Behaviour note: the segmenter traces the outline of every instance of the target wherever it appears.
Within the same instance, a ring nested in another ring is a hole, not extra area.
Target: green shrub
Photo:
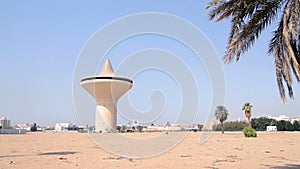
[[[256,131],[251,127],[247,126],[249,127],[245,127],[243,130],[243,134],[244,132],[245,137],[257,137]]]

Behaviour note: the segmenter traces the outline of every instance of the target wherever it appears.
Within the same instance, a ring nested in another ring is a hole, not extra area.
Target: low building
[[[55,131],[68,131],[69,125],[70,127],[69,123],[55,123]]]
[[[0,120],[0,128],[3,129],[11,129],[11,121],[6,118],[7,117],[2,117]]]
[[[0,134],[26,134],[27,131],[24,129],[13,129],[11,126],[11,121],[6,118],[7,117],[2,117],[0,120]]]
[[[29,123],[24,123],[26,124],[16,124],[14,128],[17,129],[25,129],[26,131],[30,131],[31,126],[30,125]]]
[[[150,125],[152,126],[148,126],[147,129],[146,127],[144,131],[149,132],[159,132],[166,131],[166,128],[164,126],[160,125]]]
[[[276,116],[271,117],[273,116],[267,116],[267,118],[276,120],[277,121],[283,120],[286,121],[290,121],[292,123],[295,121],[299,121],[300,123],[300,117],[294,118],[289,117],[285,115],[280,115],[276,117]]]
[[[28,132],[24,129],[0,129],[0,134],[25,134]]]
[[[277,131],[277,127],[275,126],[268,126],[267,125],[266,130],[270,132],[271,131]]]
[[[277,121],[283,120],[287,121],[291,121],[291,118],[285,115],[278,115],[280,116],[275,117],[277,116],[267,116],[267,118],[276,120]]]
[[[180,124],[173,124],[169,126],[166,127],[168,127],[168,131],[182,131],[182,126],[181,128]]]

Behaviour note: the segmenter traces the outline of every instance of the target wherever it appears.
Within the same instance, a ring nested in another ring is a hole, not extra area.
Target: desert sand
[[[191,132],[175,147],[164,153],[153,157],[145,158],[135,158],[121,157],[106,151],[100,147],[84,133],[50,132],[37,132],[35,133],[29,133],[22,135],[0,135],[0,168],[6,169],[9,168],[28,168],[32,169],[47,168],[122,168],[154,168],[170,168],[174,169],[179,168],[243,168],[300,168],[300,132],[258,132],[258,138],[245,138],[241,132],[226,132],[222,134],[218,132],[214,132],[206,142],[200,145],[199,140],[201,132]],[[157,135],[157,133],[126,133],[129,137],[146,138],[146,139],[152,135]],[[158,147],[161,145],[154,145],[153,146]]]

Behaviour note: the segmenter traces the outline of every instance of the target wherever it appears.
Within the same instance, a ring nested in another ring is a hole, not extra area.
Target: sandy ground
[[[163,154],[148,158],[137,159],[133,158],[121,157],[105,151],[96,144],[85,133],[47,133],[40,132],[36,133],[29,133],[22,135],[0,135],[0,168],[28,168],[32,169],[47,168],[120,168],[156,168],[188,168],[186,169],[199,168],[300,168],[300,132],[274,132],[270,133],[264,132],[259,132],[257,138],[244,138],[241,132],[228,132],[222,135],[221,133],[213,133],[209,139],[204,143],[200,145],[199,140],[201,132],[194,133],[194,132],[189,133],[178,145]],[[129,137],[148,138],[156,133],[126,133]],[[161,145],[157,144],[152,146],[158,147]]]

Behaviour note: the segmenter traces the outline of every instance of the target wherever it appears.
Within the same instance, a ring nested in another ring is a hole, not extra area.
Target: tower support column
[[[112,103],[103,103],[102,105],[98,105],[96,106],[95,121],[95,132],[100,132],[104,133],[111,132],[116,132],[117,118],[117,110],[115,104],[111,102]]]

